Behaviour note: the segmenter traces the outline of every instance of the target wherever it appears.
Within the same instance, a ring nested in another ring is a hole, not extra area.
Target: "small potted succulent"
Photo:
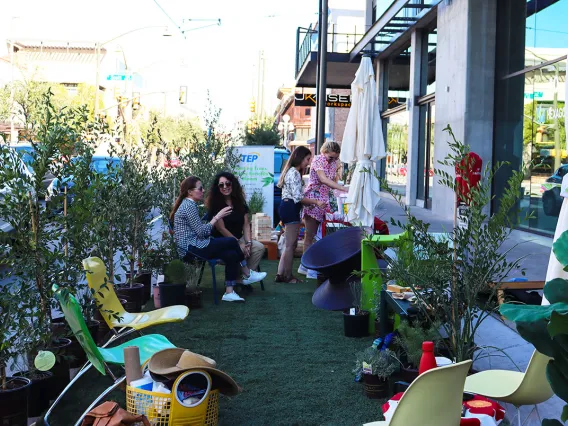
[[[185,292],[185,303],[188,308],[193,309],[197,309],[202,307],[201,300],[201,296],[202,292],[199,287],[199,278],[201,270],[201,266],[199,262],[191,262],[185,265],[187,272],[187,279],[188,279]]]
[[[389,396],[389,377],[395,373],[398,369],[400,364],[394,352],[388,349],[382,350],[378,350],[372,346],[356,354],[356,365],[353,371],[357,376],[361,376],[363,381],[365,394],[368,398],[375,399],[385,398]]]

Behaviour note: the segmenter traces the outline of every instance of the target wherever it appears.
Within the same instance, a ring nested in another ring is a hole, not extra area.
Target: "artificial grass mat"
[[[382,402],[364,397],[362,384],[354,382],[353,368],[356,352],[372,344],[372,337],[357,339],[343,337],[343,313],[320,310],[311,304],[311,298],[317,282],[310,280],[297,284],[273,283],[278,262],[264,260],[260,268],[269,274],[264,282],[266,291],[262,291],[259,284],[255,284],[252,293],[241,293],[247,303],[234,303],[220,302],[218,306],[213,305],[210,273],[208,269],[202,283],[203,309],[192,310],[184,322],[154,327],[145,330],[145,334],[157,333],[165,335],[175,345],[215,359],[219,368],[231,375],[244,390],[235,397],[220,397],[219,425],[354,425],[382,419],[380,407]],[[88,405],[111,383],[109,378],[91,371],[78,381],[74,388],[62,401],[52,415],[50,425],[67,426],[73,424]],[[117,400],[124,406],[124,391],[116,391],[106,400]],[[217,267],[218,283],[222,284],[223,270]],[[219,298],[224,290],[219,286]]]

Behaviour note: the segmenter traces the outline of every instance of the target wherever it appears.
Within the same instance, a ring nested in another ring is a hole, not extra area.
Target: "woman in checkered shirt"
[[[231,214],[232,207],[223,208],[206,224],[202,223],[197,205],[203,200],[203,186],[199,177],[191,176],[182,181],[179,194],[171,213],[170,219],[174,227],[174,237],[179,255],[185,262],[197,257],[204,259],[221,259],[225,264],[225,279],[226,291],[222,298],[223,301],[234,302],[245,302],[233,289],[242,267],[243,272],[251,283],[260,281],[263,276],[247,267],[242,250],[235,238],[211,238],[211,233],[214,226],[221,219]]]

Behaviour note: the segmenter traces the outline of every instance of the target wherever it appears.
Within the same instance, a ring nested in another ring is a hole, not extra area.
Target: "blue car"
[[[111,175],[111,172],[121,168],[121,158],[104,156],[93,156],[91,162],[91,169],[97,173],[103,175]],[[74,186],[73,175],[61,179],[55,178],[47,189],[47,193],[48,197],[52,197],[58,194],[65,186],[69,189]],[[71,159],[72,164],[80,161],[81,157],[76,157]]]
[[[274,152],[274,210],[273,214],[274,220],[274,227],[280,222],[278,211],[281,201],[282,191],[277,185],[281,175],[281,173],[286,164],[286,163],[290,156],[290,151],[285,148],[279,147],[275,147]]]

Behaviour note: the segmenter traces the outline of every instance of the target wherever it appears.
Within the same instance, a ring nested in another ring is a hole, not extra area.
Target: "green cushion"
[[[156,334],[150,334],[134,339],[112,348],[98,348],[105,362],[115,364],[124,365],[124,355],[123,351],[125,347],[134,346],[139,347],[141,365],[145,363],[155,353],[164,349],[172,348],[176,347],[167,338],[162,335]]]

